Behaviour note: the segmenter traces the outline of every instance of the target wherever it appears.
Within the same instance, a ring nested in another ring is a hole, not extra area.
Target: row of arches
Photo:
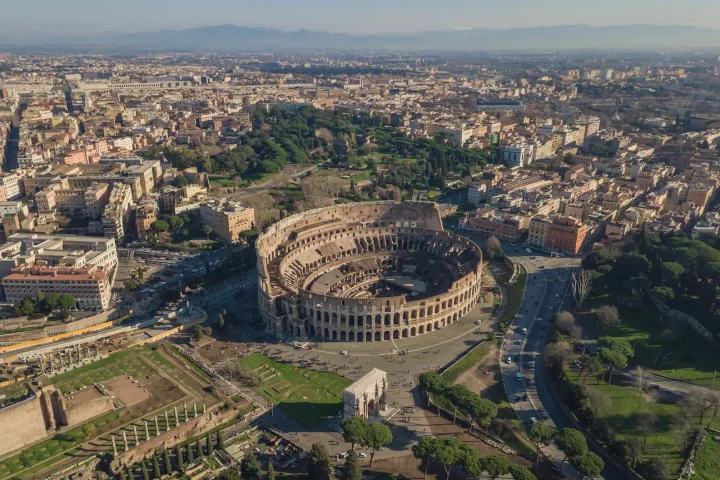
[[[436,330],[446,325],[445,319],[441,321],[432,322],[425,325],[421,325],[418,327],[414,327],[399,329],[369,332],[357,332],[351,331],[347,332],[343,330],[332,330],[325,328],[322,333],[322,339],[355,342],[365,342],[380,341],[412,337]]]
[[[377,329],[365,331],[345,330],[314,324],[309,321],[303,326],[291,325],[285,317],[281,320],[278,333],[294,335],[300,337],[320,337],[327,340],[357,342],[362,342],[379,341],[412,337],[436,330],[455,322],[460,318],[457,313],[452,316],[418,325],[392,329]],[[274,325],[268,325],[272,330]]]

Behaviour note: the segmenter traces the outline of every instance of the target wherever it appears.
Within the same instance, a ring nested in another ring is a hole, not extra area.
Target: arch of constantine
[[[367,418],[380,416],[380,412],[385,410],[386,395],[388,386],[387,375],[384,371],[374,368],[343,391],[343,415],[345,418],[360,417]]]
[[[440,214],[434,203],[425,202],[367,202],[339,205],[309,211],[289,217],[271,226],[257,241],[257,259],[259,307],[267,328],[278,335],[353,342],[376,342],[422,335],[455,322],[471,310],[481,296],[482,251],[471,241],[443,230]]]

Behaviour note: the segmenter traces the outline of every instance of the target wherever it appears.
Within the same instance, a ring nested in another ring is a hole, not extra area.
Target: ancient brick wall
[[[104,396],[69,408],[62,402],[63,411],[61,413],[63,420],[63,424],[69,426],[73,426],[110,411],[114,408],[113,402],[110,397]]]
[[[10,452],[41,439],[47,435],[46,423],[41,406],[41,399],[36,396],[4,408],[0,409],[0,456]]]

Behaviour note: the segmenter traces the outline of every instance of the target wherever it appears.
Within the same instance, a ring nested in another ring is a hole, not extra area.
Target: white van
[[[528,333],[528,329],[526,328],[522,328],[522,334],[526,335]]]

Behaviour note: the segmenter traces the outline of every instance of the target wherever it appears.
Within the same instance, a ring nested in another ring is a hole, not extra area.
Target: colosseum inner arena
[[[471,241],[443,230],[439,211],[432,202],[369,202],[338,205],[291,216],[271,226],[257,241],[259,301],[260,311],[268,329],[280,336],[309,340],[316,338],[352,342],[375,342],[426,334],[456,321],[471,310],[481,296],[482,251]]]

